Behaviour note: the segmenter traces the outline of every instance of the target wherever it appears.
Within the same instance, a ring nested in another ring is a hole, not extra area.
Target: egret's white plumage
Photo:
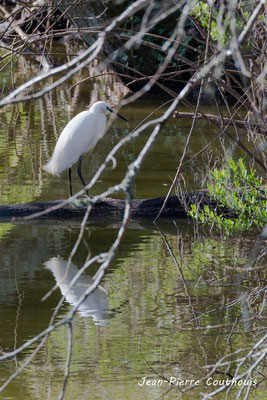
[[[69,171],[70,194],[72,195],[71,175],[71,167],[79,158],[78,174],[84,186],[85,184],[81,171],[82,155],[90,150],[92,150],[100,139],[104,136],[107,119],[104,113],[110,113],[113,111],[106,102],[100,101],[93,104],[91,108],[87,111],[84,111],[75,116],[66,126],[63,130],[57,142],[52,156],[50,160],[43,168],[43,169],[52,174],[59,174],[67,168]],[[121,118],[125,120],[126,119],[117,114]]]
[[[63,130],[57,142],[52,156],[49,162],[43,168],[48,172],[54,174],[59,174],[66,169],[71,167],[79,158],[83,154],[94,148],[98,141],[98,140],[102,138],[104,134],[107,119],[104,113],[109,111],[106,109],[109,108],[108,104],[104,102],[96,102],[88,111],[84,111],[76,115],[66,126]]]

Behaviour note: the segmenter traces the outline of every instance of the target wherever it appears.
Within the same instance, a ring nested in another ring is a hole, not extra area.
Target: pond
[[[80,306],[73,322],[73,344],[69,378],[64,399],[155,399],[198,398],[223,386],[234,374],[237,367],[241,375],[249,366],[248,352],[260,339],[265,330],[266,311],[263,307],[266,294],[266,265],[261,257],[249,272],[244,271],[254,260],[254,253],[261,254],[265,246],[252,234],[226,239],[194,226],[190,220],[160,220],[157,226],[150,221],[131,221],[117,255],[98,288]],[[79,237],[80,220],[41,220],[0,222],[0,308],[1,322],[0,347],[2,352],[12,351],[47,328],[56,307],[63,294],[66,299],[56,315],[55,322],[64,320],[83,292],[91,283],[99,265],[95,263],[83,274],[71,291],[67,291],[68,283],[89,258],[107,251],[115,240],[121,221],[89,221],[80,244],[73,257],[66,275],[69,256]],[[88,74],[85,73],[40,99],[0,109],[0,146],[1,204],[62,199],[68,197],[68,179],[66,171],[60,177],[48,175],[41,169],[51,155],[58,136],[69,119],[96,100],[108,100],[114,107],[127,91],[114,77],[76,84]],[[0,392],[0,399],[56,399],[61,392],[68,349],[68,329],[65,325],[56,329],[27,366]],[[163,128],[159,138],[148,155],[135,182],[134,192],[137,199],[166,195],[179,162],[192,121],[172,118]],[[92,177],[112,147],[143,120],[161,115],[167,99],[147,97],[123,108],[120,112],[130,123],[116,120],[110,130],[84,162],[84,175],[87,181]],[[214,143],[209,149],[190,161],[182,172],[186,190],[201,188],[207,178],[208,171],[223,154],[238,156],[243,153],[226,139]],[[129,164],[136,158],[150,132],[146,131],[141,136],[121,149],[116,157],[117,167],[107,169],[93,188],[91,194],[98,194],[121,181]],[[215,128],[206,122],[199,122],[187,155],[188,160],[218,134]],[[260,375],[244,377],[232,387],[228,398],[235,398],[240,390],[250,388],[255,399],[266,398],[266,386],[261,382]],[[29,347],[14,358],[0,363],[0,384],[4,385],[8,378],[15,374],[36,348],[36,344]],[[73,173],[75,192],[81,189],[78,177]],[[3,85],[8,91],[8,76],[2,75]],[[24,79],[23,68],[18,66],[18,78]],[[46,301],[42,298],[57,284]],[[226,398],[223,391],[217,398]]]

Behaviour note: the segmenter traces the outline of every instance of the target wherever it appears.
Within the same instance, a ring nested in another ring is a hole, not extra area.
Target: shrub
[[[262,178],[256,176],[256,171],[252,169],[248,170],[241,158],[236,163],[232,158],[228,162],[226,168],[221,170],[215,169],[211,172],[211,183],[207,184],[207,188],[210,196],[217,201],[219,208],[227,208],[231,213],[232,217],[227,216],[217,210],[213,210],[207,205],[201,210],[196,205],[192,205],[188,214],[193,218],[201,223],[207,223],[216,227],[228,235],[234,232],[248,230],[254,227],[261,227],[267,223],[267,185],[263,185]]]

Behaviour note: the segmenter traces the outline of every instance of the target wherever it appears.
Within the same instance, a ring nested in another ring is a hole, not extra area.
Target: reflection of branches
[[[237,322],[241,322],[247,333],[249,327],[252,334],[256,326],[250,327],[249,323],[256,322],[265,321],[266,317],[262,313],[266,295],[266,287],[257,287],[240,294],[237,298],[228,303],[223,292],[220,300],[221,308],[213,307],[205,312],[199,313],[196,305],[192,308],[192,293],[187,292],[188,283],[182,271],[173,250],[166,237],[162,234],[166,246],[171,257],[178,269],[178,276],[185,289],[185,293],[187,297],[187,302],[192,314],[192,319],[191,319],[178,328],[183,332],[202,331],[205,335],[209,334],[214,337],[218,331],[218,338],[225,331],[228,345],[231,350],[231,340],[234,335],[240,333],[240,324]],[[266,357],[267,347],[267,336],[266,333],[251,347],[239,348],[237,350],[223,356],[213,364],[208,363],[206,358],[204,369],[210,371],[198,381],[209,385],[207,386],[214,390],[206,394],[202,394],[202,400],[212,398],[222,391],[226,391],[226,398],[231,388],[238,388],[238,393],[237,398],[242,398],[247,399],[252,387],[260,383],[259,381],[261,372],[257,370]],[[239,304],[241,308],[240,318],[236,317],[231,322],[227,322],[220,324],[207,324],[206,322],[212,314],[216,315],[224,310],[229,314],[229,309]],[[249,269],[243,267],[240,274],[235,280],[237,294],[245,286],[241,279],[246,279],[244,275]],[[221,384],[217,385],[216,389],[210,384],[217,375],[222,375]],[[256,335],[266,332],[265,326],[256,328]],[[224,275],[222,280],[229,280],[229,288],[233,283],[229,276]],[[247,309],[250,313],[244,316],[251,315],[246,320],[244,317],[243,307]],[[257,299],[262,296],[262,306],[258,309]],[[182,390],[182,393],[192,390],[195,386],[191,386]],[[221,282],[220,288],[227,287],[227,282]],[[253,313],[253,303],[256,307],[257,313]],[[206,282],[207,286],[211,286],[211,280]],[[179,247],[179,255],[182,259],[182,252]],[[204,275],[199,278],[203,284]],[[248,382],[241,385],[242,381]],[[261,256],[258,246],[256,247]],[[205,348],[202,354],[206,353]],[[265,248],[262,243],[264,253]],[[220,280],[217,276],[216,281]],[[247,267],[249,263],[245,263]],[[192,327],[185,327],[189,325]]]
[[[95,275],[93,284],[87,288],[76,304],[69,313],[68,317],[63,319],[56,323],[52,324],[50,323],[49,327],[13,351],[0,356],[0,361],[2,361],[15,356],[23,351],[43,338],[42,342],[38,346],[33,353],[35,355],[40,349],[51,332],[60,327],[67,324],[69,328],[68,352],[65,371],[63,387],[60,398],[63,398],[67,382],[71,358],[72,340],[72,321],[79,307],[86,299],[99,285],[103,277],[106,270],[114,258],[121,242],[123,236],[125,232],[130,215],[131,205],[131,199],[129,196],[126,200],[126,205],[123,220],[116,239],[107,253],[98,256],[98,261],[101,260],[102,264]],[[4,383],[0,389],[1,392],[12,379],[16,377],[28,364],[32,360],[32,356],[30,356],[20,369]]]
[[[234,383],[246,378],[247,381],[251,380],[253,373],[262,361],[266,357],[267,351],[267,335],[265,334],[252,348],[244,357],[239,360],[239,364],[236,368],[235,373],[233,377],[228,384],[224,384],[219,387],[215,390],[202,397],[202,400],[207,400],[213,397],[217,394],[225,390],[229,391],[232,385],[236,385]],[[237,398],[241,398],[240,397],[243,391],[245,391],[244,397],[242,398],[247,399],[251,389],[251,385],[241,385]],[[216,363],[216,365],[212,366],[212,372],[216,371],[220,366],[224,365],[224,360],[233,355],[229,355],[224,357]],[[252,358],[253,362],[243,373],[239,373],[240,368],[246,361],[250,361]],[[240,352],[241,350],[237,351]]]

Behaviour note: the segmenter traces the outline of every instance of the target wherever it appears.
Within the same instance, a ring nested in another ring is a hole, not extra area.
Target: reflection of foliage
[[[226,217],[219,213],[210,209],[209,206],[205,206],[203,210],[199,211],[196,205],[191,205],[191,210],[188,214],[202,223],[208,223],[214,225],[227,234],[237,231],[242,231],[247,230],[253,227],[262,227],[267,221],[267,205],[266,201],[267,195],[267,186],[262,186],[262,178],[257,177],[253,169],[248,170],[241,158],[236,162],[230,159],[226,168],[221,170],[215,169],[211,171],[212,183],[207,185],[210,196],[216,200],[219,205],[233,211],[234,218]]]
[[[10,223],[6,223],[4,224],[0,224],[0,237],[2,240],[13,227],[14,225]]]

